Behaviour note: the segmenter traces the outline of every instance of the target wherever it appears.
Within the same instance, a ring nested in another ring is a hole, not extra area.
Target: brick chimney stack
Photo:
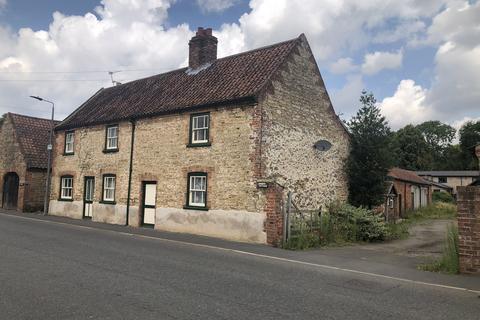
[[[218,41],[217,38],[212,35],[212,29],[199,27],[197,31],[195,36],[189,41],[189,67],[193,69],[197,68],[202,65],[211,62],[215,61],[217,58],[217,45]]]

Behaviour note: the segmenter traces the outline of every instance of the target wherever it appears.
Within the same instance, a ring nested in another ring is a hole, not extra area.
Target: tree
[[[463,158],[463,154],[459,145],[450,145],[445,149],[443,153],[444,161],[440,163],[439,162],[435,168],[437,170],[465,170],[464,162]]]
[[[412,125],[408,125],[394,133],[393,137],[392,148],[396,157],[395,161],[395,165],[408,170],[432,170],[432,156],[422,133],[418,128]]]
[[[462,152],[462,158],[463,162],[464,170],[478,170],[478,161],[475,155],[475,147],[480,141],[480,121],[471,121],[464,124],[459,131],[460,139],[460,148]]]
[[[427,121],[417,126],[421,133],[426,143],[426,150],[429,154],[430,162],[431,163],[424,168],[426,170],[430,170],[433,168],[438,168],[442,166],[447,161],[446,156],[446,150],[451,144],[455,137],[456,132],[455,128],[452,127],[439,121]]]
[[[376,104],[376,100],[373,94],[363,91],[360,99],[361,107],[355,116],[347,123],[351,134],[351,153],[347,165],[347,173],[349,178],[350,200],[351,204],[371,208],[382,203],[384,199],[385,189],[385,180],[392,163],[390,144],[390,129],[386,120],[381,114],[379,109]]]

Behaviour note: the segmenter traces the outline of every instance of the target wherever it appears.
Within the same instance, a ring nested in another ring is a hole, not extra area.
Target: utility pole
[[[52,161],[53,143],[54,118],[54,110],[55,106],[54,102],[47,100],[37,96],[30,96],[31,98],[48,103],[50,103],[52,107],[51,112],[51,127],[49,133],[49,138],[47,148],[48,157],[47,158],[47,176],[45,193],[44,198],[44,206],[43,215],[48,215],[48,205],[50,192],[51,178],[51,165]]]

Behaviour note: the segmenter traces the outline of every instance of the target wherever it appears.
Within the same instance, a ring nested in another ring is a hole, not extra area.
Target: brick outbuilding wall
[[[459,250],[460,272],[465,273],[473,273],[480,274],[480,186],[469,186],[467,187],[458,187],[458,194],[457,202],[458,212],[459,242]]]

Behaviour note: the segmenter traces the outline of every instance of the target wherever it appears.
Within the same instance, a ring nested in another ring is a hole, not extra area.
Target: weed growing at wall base
[[[430,264],[421,264],[418,268],[425,271],[440,272],[455,274],[459,273],[459,257],[458,234],[458,228],[455,224],[450,224],[447,230],[447,236],[445,241],[445,245],[443,255],[441,259]]]

